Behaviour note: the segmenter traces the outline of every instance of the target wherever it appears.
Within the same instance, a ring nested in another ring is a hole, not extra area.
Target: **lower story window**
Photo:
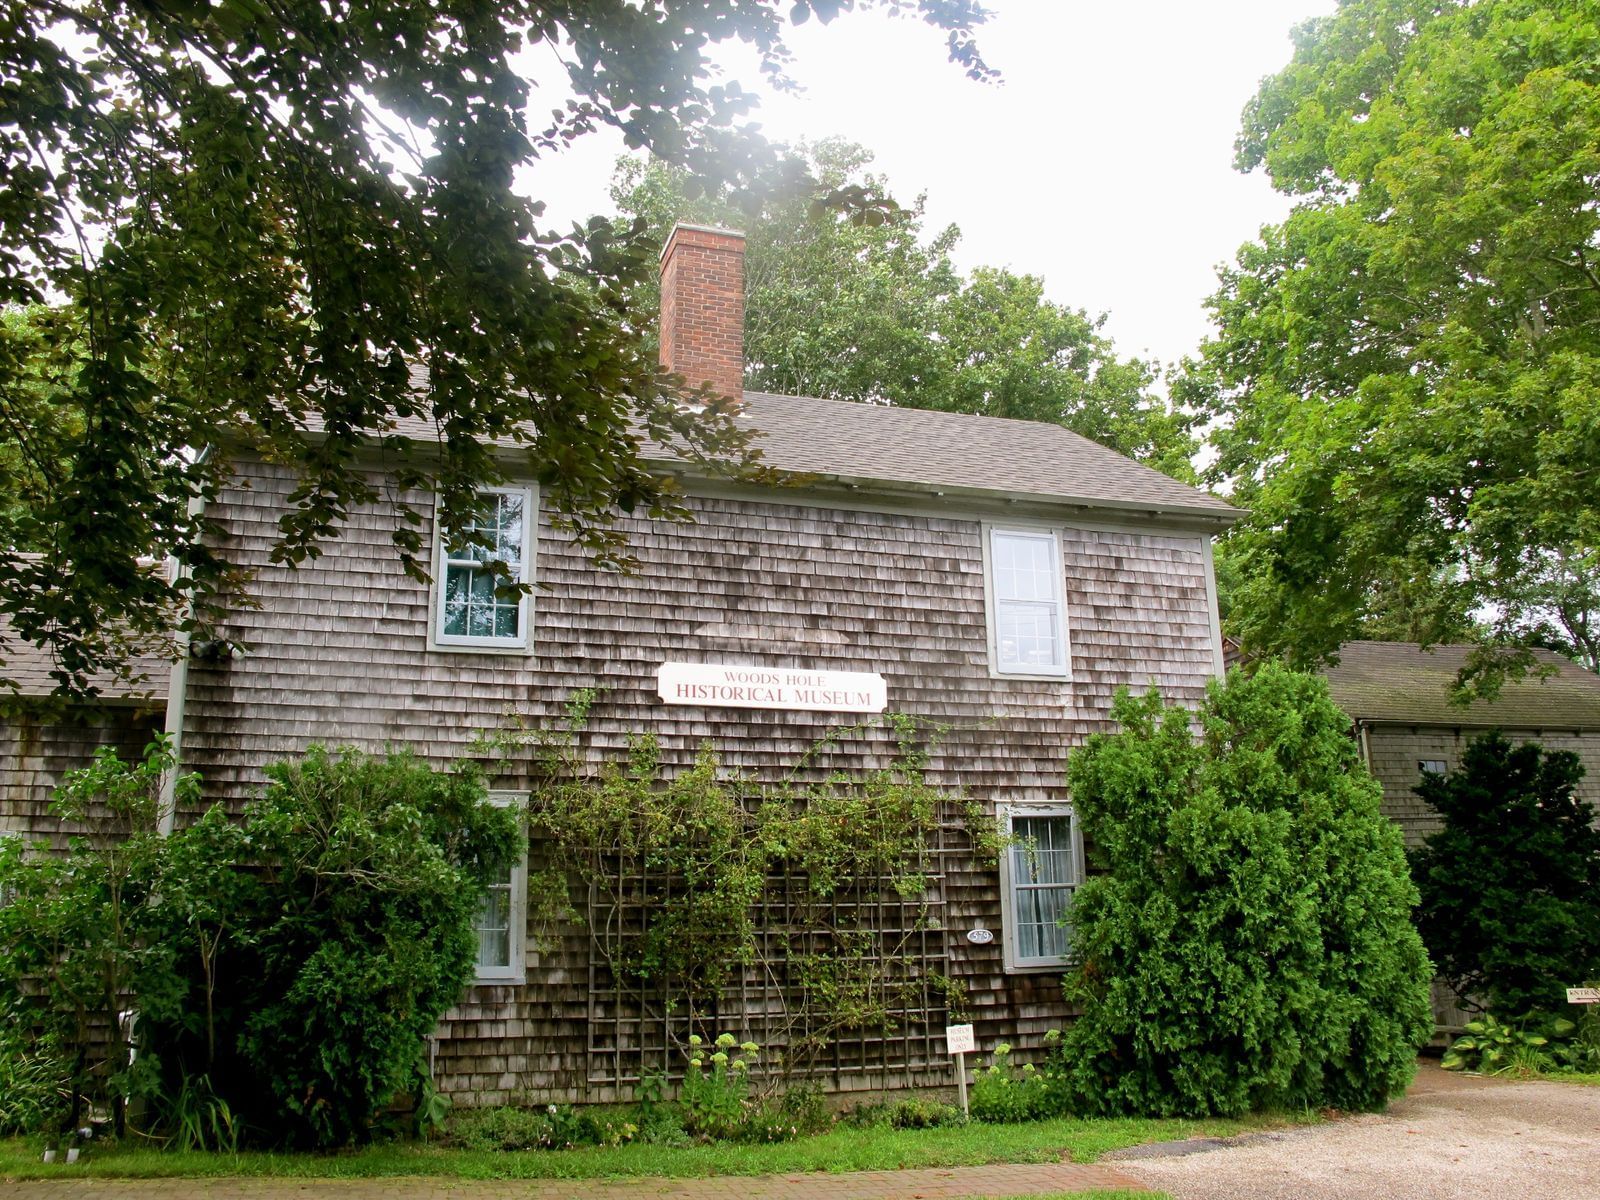
[[[505,874],[488,886],[474,925],[477,941],[476,977],[479,982],[497,982],[520,981],[524,978],[526,863],[526,846],[522,857],[507,868]],[[519,805],[521,797],[515,793],[490,793],[490,800],[499,806]]]
[[[1001,810],[1008,844],[1002,861],[1001,880],[1005,923],[1004,938],[1006,967],[1011,970],[1057,968],[1065,965],[1070,957],[1070,931],[1064,921],[1073,893],[1082,879],[1081,838],[1071,806],[1015,805]]]

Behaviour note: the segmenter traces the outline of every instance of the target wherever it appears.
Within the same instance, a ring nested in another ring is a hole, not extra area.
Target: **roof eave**
[[[869,494],[889,501],[944,502],[967,500],[983,507],[1029,506],[1086,517],[1096,513],[1117,518],[1200,526],[1211,532],[1222,532],[1246,515],[1245,511],[1219,503],[1216,507],[1165,505],[1082,496],[1002,490],[817,472],[783,472],[796,480],[792,487],[814,491],[836,490],[841,499]],[[720,476],[679,460],[662,456],[646,458],[647,465],[688,481],[737,484],[737,476]]]

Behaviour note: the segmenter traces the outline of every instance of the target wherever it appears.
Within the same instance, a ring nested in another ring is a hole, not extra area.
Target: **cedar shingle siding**
[[[860,720],[843,714],[663,706],[655,694],[655,668],[665,660],[880,672],[887,679],[890,709],[953,727],[931,758],[930,781],[984,801],[1063,799],[1066,752],[1106,722],[1114,689],[1158,685],[1174,700],[1197,702],[1216,663],[1203,534],[1096,530],[1062,525],[1072,682],[997,679],[989,673],[980,519],[845,510],[760,499],[694,498],[695,524],[625,522],[640,568],[632,576],[601,572],[545,520],[539,530],[531,655],[428,650],[429,589],[403,575],[389,540],[393,517],[382,509],[359,510],[321,558],[292,571],[266,559],[291,481],[275,467],[242,464],[239,483],[207,512],[226,535],[226,551],[257,572],[253,593],[260,607],[238,610],[224,634],[250,647],[239,661],[191,664],[184,759],[205,777],[207,799],[240,803],[260,785],[262,765],[318,742],[411,747],[441,763],[468,752],[472,738],[514,710],[533,723],[553,721],[575,688],[604,687],[588,723],[593,746],[616,752],[634,732],[655,733],[668,764],[687,765],[701,741],[711,739],[729,768],[771,778],[831,728]],[[571,929],[552,954],[530,954],[526,985],[475,987],[444,1023],[436,1063],[442,1086],[463,1101],[609,1099],[618,1072],[602,1051],[611,1033],[592,1024],[587,934]],[[983,1044],[1014,1037],[1029,1046],[1065,1016],[1056,975],[1004,975],[1000,944],[970,946],[964,932],[978,924],[1002,933],[995,868],[974,862],[958,832],[937,885],[950,973],[968,987]],[[840,1088],[913,1082],[931,1056],[943,1078],[949,1061],[906,1035],[892,1053],[866,1047],[831,1079]],[[881,764],[886,743],[882,735],[853,765]],[[496,787],[523,788],[527,778],[496,779]]]
[[[73,706],[66,714],[42,715],[24,707],[0,721],[0,833],[18,833],[57,850],[65,850],[68,838],[79,831],[51,816],[48,811],[53,792],[69,771],[89,766],[97,749],[110,746],[124,759],[138,761],[153,734],[161,729],[161,713],[134,707]]]

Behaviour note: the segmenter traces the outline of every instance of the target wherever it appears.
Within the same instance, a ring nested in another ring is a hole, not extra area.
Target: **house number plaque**
[[[875,713],[887,708],[886,683],[879,674],[820,670],[667,662],[658,667],[658,694],[665,703],[702,706]]]

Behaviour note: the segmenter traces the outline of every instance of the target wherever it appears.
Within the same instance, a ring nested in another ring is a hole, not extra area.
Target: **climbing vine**
[[[961,1008],[964,993],[921,950],[941,938],[931,885],[944,835],[967,816],[977,843],[991,838],[992,818],[971,822],[972,806],[926,782],[928,747],[942,732],[898,713],[836,729],[806,750],[779,780],[761,782],[727,769],[709,742],[686,768],[667,765],[653,736],[635,736],[624,754],[596,755],[587,747],[586,726],[596,692],[575,693],[558,730],[503,730],[489,740],[503,757],[532,748],[536,779],[529,802],[530,839],[550,865],[535,875],[528,899],[534,926],[546,935],[587,911],[591,951],[640,1010],[668,1019],[681,1039],[713,1027],[719,999],[740,980],[781,981],[783,1071],[805,1071],[838,1036],[849,1031],[888,1032],[931,1001],[942,1011]],[[877,770],[827,770],[828,757],[848,743],[886,740],[893,746]],[[879,920],[887,905],[895,920]]]

